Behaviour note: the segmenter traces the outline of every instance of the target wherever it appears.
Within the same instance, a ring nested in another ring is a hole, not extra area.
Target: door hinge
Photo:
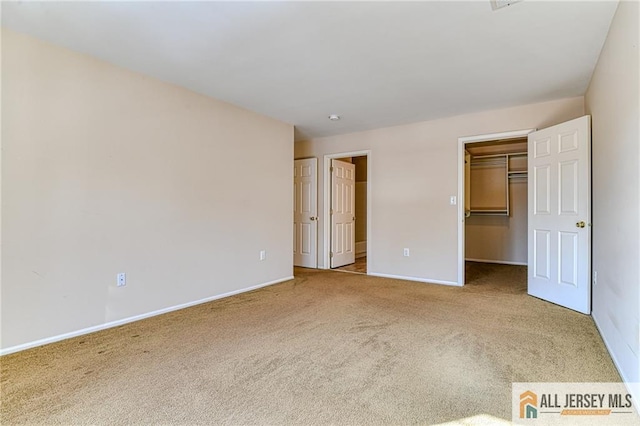
[[[333,209],[330,209],[330,214],[333,215],[334,213]]]
[[[332,167],[330,167],[330,172],[333,172],[334,170],[334,168]]]
[[[330,258],[333,258],[333,252],[330,252]]]

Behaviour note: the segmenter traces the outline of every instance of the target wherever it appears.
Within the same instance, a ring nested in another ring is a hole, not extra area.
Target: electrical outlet
[[[457,203],[457,197],[455,196],[450,196],[450,205],[456,205]]]
[[[265,250],[261,250],[259,254],[260,261],[264,261],[266,258],[266,252]]]
[[[403,255],[404,257],[408,257],[410,256],[410,252],[409,248],[404,248],[403,251]]]
[[[117,276],[117,287],[126,286],[126,273],[118,273]]]
[[[598,273],[597,271],[593,271],[593,285],[597,285]]]

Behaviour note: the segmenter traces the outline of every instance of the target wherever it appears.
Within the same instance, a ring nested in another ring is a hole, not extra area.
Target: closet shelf
[[[472,157],[475,159],[496,158],[516,157],[527,156],[527,152],[515,152],[517,153],[497,154],[481,155]]]
[[[470,212],[471,215],[501,215],[508,216],[509,214],[509,210],[507,209],[471,209]]]
[[[469,194],[465,194],[465,207],[473,203],[476,207],[465,210],[465,214],[480,216],[510,216],[510,183],[523,183],[527,181],[527,152],[513,152],[515,153],[494,154],[469,156],[466,170],[468,182]]]
[[[528,175],[527,171],[526,170],[524,171],[509,171],[507,175],[509,179],[526,179]]]

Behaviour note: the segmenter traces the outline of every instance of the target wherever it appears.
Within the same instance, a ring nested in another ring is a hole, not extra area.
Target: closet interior
[[[527,261],[527,139],[472,143],[465,145],[465,258],[470,261],[526,265]]]

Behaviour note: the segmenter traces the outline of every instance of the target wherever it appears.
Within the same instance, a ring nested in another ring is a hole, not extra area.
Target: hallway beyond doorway
[[[367,275],[367,256],[356,258],[355,263],[336,268],[333,270],[344,272],[356,273],[363,274]]]

